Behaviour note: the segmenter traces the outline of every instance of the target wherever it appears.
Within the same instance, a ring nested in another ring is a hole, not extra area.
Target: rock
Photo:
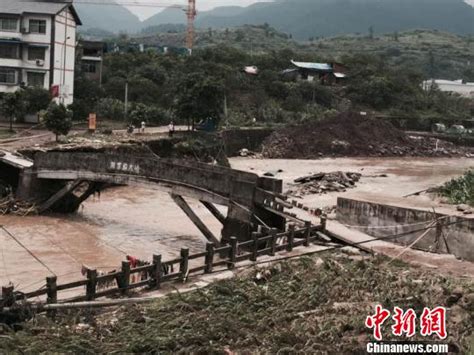
[[[86,331],[90,329],[92,327],[88,324],[82,323],[78,323],[75,328],[78,331]]]
[[[340,251],[348,255],[360,255],[361,253],[359,249],[350,246],[346,246],[342,248],[341,247]]]
[[[457,211],[463,212],[467,211],[471,211],[471,207],[469,205],[465,204],[461,204],[457,206]]]

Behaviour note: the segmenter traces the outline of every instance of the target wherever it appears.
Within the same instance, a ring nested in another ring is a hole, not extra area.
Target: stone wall
[[[439,218],[439,224],[437,228],[432,228],[420,241],[415,244],[414,248],[436,253],[447,253],[452,254],[458,258],[474,262],[474,218],[436,214],[428,210],[407,208],[345,198],[338,198],[337,213],[337,219],[342,223],[374,237],[386,237],[400,235],[400,237],[388,240],[402,245],[409,245],[422,235],[431,221],[435,218]]]

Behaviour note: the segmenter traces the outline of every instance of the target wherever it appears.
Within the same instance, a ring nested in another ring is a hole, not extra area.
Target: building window
[[[32,61],[33,60],[45,60],[45,55],[46,49],[43,47],[29,47],[28,50],[28,60]]]
[[[45,34],[46,32],[46,20],[33,20],[33,19],[29,21],[29,32],[32,33],[36,33]]]
[[[14,18],[0,18],[0,31],[3,31],[14,32],[18,31],[18,20]]]
[[[0,58],[9,59],[19,59],[19,46],[15,44],[0,44]]]
[[[44,73],[32,72],[27,72],[27,85],[30,86],[40,87],[44,87],[44,81],[45,75]]]
[[[17,70],[8,68],[0,68],[0,83],[3,84],[16,84],[17,82]]]
[[[82,63],[82,71],[85,73],[96,73],[96,63],[94,62],[84,62],[86,63]]]

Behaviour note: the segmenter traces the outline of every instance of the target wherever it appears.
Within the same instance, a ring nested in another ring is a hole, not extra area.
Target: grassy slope
[[[473,282],[436,276],[433,272],[409,267],[397,262],[389,264],[387,259],[378,258],[367,261],[355,261],[346,257],[327,255],[321,258],[306,258],[278,265],[261,272],[265,278],[255,282],[255,270],[232,280],[220,281],[204,289],[181,295],[174,295],[145,306],[127,307],[96,316],[86,313],[58,317],[57,324],[40,317],[24,325],[24,331],[4,334],[0,342],[0,352],[18,351],[32,353],[47,351],[91,353],[104,352],[145,352],[158,351],[162,353],[224,353],[225,349],[242,353],[292,353],[296,352],[313,353],[348,353],[363,349],[371,334],[364,326],[365,317],[373,313],[373,304],[380,302],[389,309],[396,305],[405,309],[412,306],[419,316],[424,306],[431,307],[440,305],[451,306],[448,312],[448,342],[462,349],[461,353],[468,353],[469,344],[473,344],[474,287]],[[462,294],[462,298],[452,296],[454,288]],[[389,335],[388,323],[384,328],[384,335]],[[91,326],[76,326],[80,322]]]
[[[474,64],[472,60],[474,56],[474,39],[437,31],[416,30],[399,33],[397,41],[394,34],[381,35],[372,40],[364,36],[349,35],[316,40],[312,43],[322,55],[338,58],[345,54],[376,54],[385,56],[391,64],[399,65],[404,64],[423,68],[426,74],[430,74],[430,50],[433,54],[433,58],[436,69],[434,77],[448,79],[461,79],[466,69],[474,70]]]

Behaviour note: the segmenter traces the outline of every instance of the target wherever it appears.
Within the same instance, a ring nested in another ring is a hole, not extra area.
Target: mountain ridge
[[[464,35],[474,35],[474,7],[463,0],[281,0],[273,2],[259,2],[246,7],[232,6],[221,6],[209,11],[200,12],[195,25],[202,28],[219,28],[236,27],[248,24],[257,25],[267,23],[278,30],[290,34],[297,39],[305,40],[311,37],[328,36],[351,33],[367,33],[369,28],[378,33],[387,33],[418,28],[434,29]],[[94,9],[78,4],[78,10],[85,23],[84,28],[97,27],[114,32],[137,32],[146,28],[167,24],[186,24],[186,17],[183,9],[168,8],[142,22],[127,9],[119,6],[101,5]]]

